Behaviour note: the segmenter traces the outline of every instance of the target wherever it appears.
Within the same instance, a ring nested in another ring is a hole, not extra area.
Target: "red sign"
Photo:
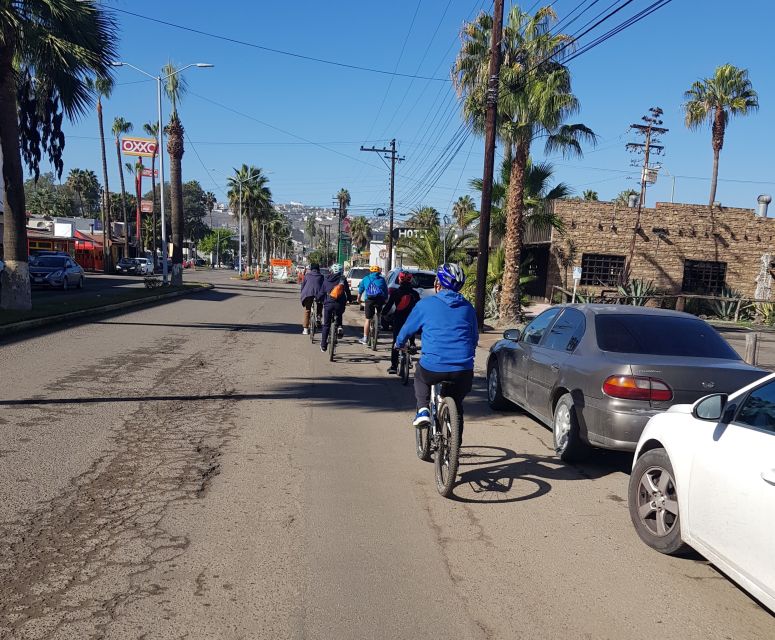
[[[152,169],[148,167],[143,167],[142,172],[142,176],[145,177],[158,177],[158,170]]]
[[[148,157],[152,157],[156,155],[157,147],[157,143],[156,139],[148,138],[142,138],[124,137],[121,141],[121,151],[126,155],[130,155]]]
[[[147,200],[143,199],[141,202],[141,209],[142,213],[153,213],[154,205],[153,200]]]
[[[292,267],[292,261],[288,259],[270,259],[270,265],[273,267]]]
[[[343,232],[349,234],[350,232],[350,219],[347,217],[345,217],[342,222]]]

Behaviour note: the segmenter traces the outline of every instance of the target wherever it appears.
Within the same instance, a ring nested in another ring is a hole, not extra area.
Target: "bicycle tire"
[[[373,351],[377,351],[378,345],[379,326],[380,318],[380,313],[376,310],[371,326],[372,337],[372,341],[371,347]]]
[[[430,453],[431,447],[431,436],[429,427],[425,426],[425,427],[415,427],[416,443],[416,453],[419,459],[425,461],[430,461],[431,457]]]
[[[443,398],[439,404],[438,421],[440,429],[439,444],[435,457],[435,471],[437,488],[442,497],[449,497],[454,486],[459,462],[460,430],[460,415],[457,407],[451,398]]]
[[[310,324],[309,330],[310,340],[311,343],[314,344],[314,336],[316,328],[317,309],[314,301],[311,307]]]
[[[334,361],[335,346],[337,339],[337,334],[338,326],[336,320],[336,314],[334,311],[334,318],[332,319],[329,337],[328,351],[329,361]]]
[[[401,355],[399,373],[401,381],[404,386],[408,385],[409,379],[409,373],[410,365],[409,363],[410,357],[408,353],[402,353]]]

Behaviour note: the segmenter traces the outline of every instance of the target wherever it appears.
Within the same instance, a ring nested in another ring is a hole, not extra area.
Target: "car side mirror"
[[[714,394],[700,399],[694,406],[692,412],[693,417],[700,420],[717,422],[720,421],[725,412],[724,410],[726,406],[728,398],[728,394]]]
[[[503,334],[503,338],[510,341],[517,342],[519,339],[521,334],[519,329],[513,328],[515,329],[509,329],[505,330]]]

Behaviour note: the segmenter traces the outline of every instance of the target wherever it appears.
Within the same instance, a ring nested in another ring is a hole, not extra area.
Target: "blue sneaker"
[[[430,411],[425,408],[418,410],[413,423],[413,427],[421,427],[430,425]]]

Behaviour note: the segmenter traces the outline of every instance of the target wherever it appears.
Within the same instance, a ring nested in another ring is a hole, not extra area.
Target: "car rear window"
[[[417,288],[428,289],[433,289],[436,277],[435,274],[415,273],[414,272],[413,277],[412,286]]]
[[[725,342],[711,326],[699,319],[656,315],[598,314],[595,320],[598,347],[603,351],[668,356],[716,358],[734,360],[740,359],[736,352]]]
[[[362,279],[369,273],[369,269],[365,268],[353,268],[350,272],[349,277],[355,279]]]
[[[41,256],[36,259],[35,266],[43,267],[56,268],[60,268],[64,267],[65,263],[65,258],[59,257],[55,257]]]

